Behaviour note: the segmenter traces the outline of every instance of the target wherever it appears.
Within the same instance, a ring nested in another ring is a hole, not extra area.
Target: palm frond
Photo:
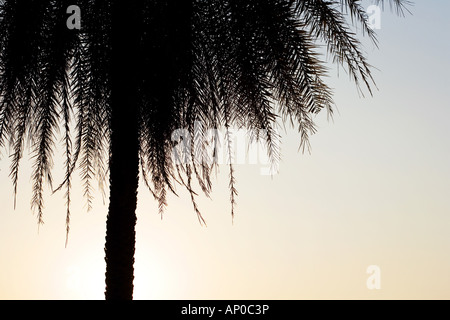
[[[360,42],[359,41],[342,14],[337,8],[339,3],[321,0],[299,1],[296,6],[296,10],[314,37],[323,41],[326,43],[328,52],[333,58],[333,62],[346,67],[352,79],[355,83],[358,89],[361,89],[360,81],[365,85],[370,94],[372,94],[372,87],[375,83],[371,73],[371,67],[362,51]]]

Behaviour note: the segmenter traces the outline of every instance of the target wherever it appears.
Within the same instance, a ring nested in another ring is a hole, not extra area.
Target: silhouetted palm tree
[[[92,179],[98,179],[102,184],[108,175],[110,188],[105,251],[106,255],[106,299],[132,299],[137,191],[140,170],[161,211],[166,207],[166,193],[177,183],[184,185],[191,194],[195,211],[202,222],[191,185],[193,177],[207,195],[211,191],[210,172],[217,161],[199,161],[196,157],[210,142],[217,148],[217,140],[208,141],[207,128],[229,128],[236,126],[250,129],[255,138],[264,137],[272,162],[277,160],[275,121],[279,116],[297,126],[301,136],[301,147],[309,147],[307,136],[315,131],[312,116],[323,109],[332,111],[331,89],[323,82],[325,67],[316,50],[319,43],[325,44],[328,52],[336,63],[346,68],[358,87],[364,86],[370,91],[373,84],[371,72],[358,40],[351,27],[360,27],[376,43],[375,35],[366,21],[367,15],[359,1],[291,0],[230,0],[160,1],[156,0],[124,1],[77,0],[77,4],[81,10],[81,29],[68,29],[68,9],[73,0],[5,0],[0,2],[0,144],[11,149],[11,175],[16,192],[20,161],[27,141],[34,157],[32,206],[42,224],[44,182],[52,183],[52,159],[57,131],[62,133],[65,156],[65,180],[53,190],[65,189],[67,201],[67,232],[69,231],[71,182],[74,170],[79,164],[87,203],[91,206]],[[173,141],[172,133],[179,128],[186,128],[193,138],[187,152],[195,161],[174,162],[173,151],[178,141]],[[233,206],[236,192],[232,167],[230,163],[230,197]],[[392,0],[399,10],[406,1]]]

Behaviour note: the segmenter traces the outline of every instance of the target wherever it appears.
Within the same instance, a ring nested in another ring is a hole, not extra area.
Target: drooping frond
[[[32,179],[33,183],[32,207],[36,210],[39,223],[42,223],[42,211],[44,204],[44,182],[52,183],[53,155],[56,137],[62,127],[66,172],[64,181],[56,190],[66,185],[67,211],[66,218],[67,230],[69,230],[70,180],[80,154],[85,161],[81,163],[85,183],[89,184],[90,172],[95,170],[104,179],[106,167],[104,150],[108,142],[107,100],[108,90],[107,74],[102,76],[108,70],[103,62],[109,54],[98,40],[105,37],[98,33],[90,33],[92,39],[66,27],[67,11],[70,1],[17,1],[3,1],[0,8],[0,94],[1,100],[0,144],[4,144],[7,139],[12,149],[11,158],[11,174],[16,194],[20,160],[25,146],[29,145],[33,163]],[[99,12],[92,12],[90,16],[86,10],[86,28],[92,23],[91,30],[102,30],[102,22],[93,18]],[[80,134],[75,141],[75,152],[72,148],[71,127],[72,115]],[[81,5],[88,9],[88,1],[81,1]]]
[[[360,43],[355,34],[351,29],[345,18],[338,9],[337,2],[320,0],[312,0],[310,1],[302,1],[297,4],[297,11],[310,29],[311,34],[326,43],[328,52],[333,58],[333,62],[346,68],[355,83],[359,89],[362,81],[372,95],[371,88],[374,82],[370,71],[371,67],[362,51]]]

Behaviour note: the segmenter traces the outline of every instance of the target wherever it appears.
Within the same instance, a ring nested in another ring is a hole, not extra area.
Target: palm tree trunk
[[[112,52],[111,79],[112,83],[111,104],[111,153],[109,166],[110,170],[110,198],[107,222],[105,250],[106,272],[106,281],[105,299],[132,299],[133,295],[135,236],[137,193],[139,174],[138,112],[137,83],[139,66],[136,64],[139,44],[138,15],[137,5],[132,1],[117,0],[112,2],[113,7],[112,24]]]

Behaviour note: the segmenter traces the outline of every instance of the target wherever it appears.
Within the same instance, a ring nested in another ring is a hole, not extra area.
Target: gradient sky
[[[378,50],[365,40],[369,62],[376,67],[374,75],[379,90],[362,98],[343,71],[339,74],[332,68],[328,82],[335,90],[336,113],[332,121],[327,121],[325,112],[317,117],[318,132],[311,138],[312,154],[298,152],[299,136],[294,129],[282,133],[282,159],[278,174],[272,177],[259,174],[262,164],[235,165],[239,195],[233,224],[230,214],[227,166],[220,166],[211,200],[201,196],[198,203],[209,226],[200,227],[186,191],[179,188],[180,197],[170,196],[168,208],[161,221],[155,202],[144,186],[139,191],[135,276],[135,299],[450,299],[450,143],[449,124],[450,120],[449,59],[450,2],[446,0],[423,1],[417,0],[411,10],[413,14],[401,19],[387,9],[381,16],[381,29],[377,31],[380,44]],[[0,299],[103,299],[105,266],[103,253],[107,205],[98,192],[92,211],[87,213],[78,180],[74,179],[71,228],[68,245],[65,249],[65,209],[63,193],[47,196],[43,226],[38,229],[36,217],[31,212],[30,164],[24,159],[20,179],[17,207],[13,208],[13,188],[8,176],[10,163],[3,152],[0,165]],[[376,264],[381,270],[380,289],[368,289],[366,268]],[[62,168],[62,162],[55,158],[55,166]],[[55,171],[55,182],[62,175]]]

